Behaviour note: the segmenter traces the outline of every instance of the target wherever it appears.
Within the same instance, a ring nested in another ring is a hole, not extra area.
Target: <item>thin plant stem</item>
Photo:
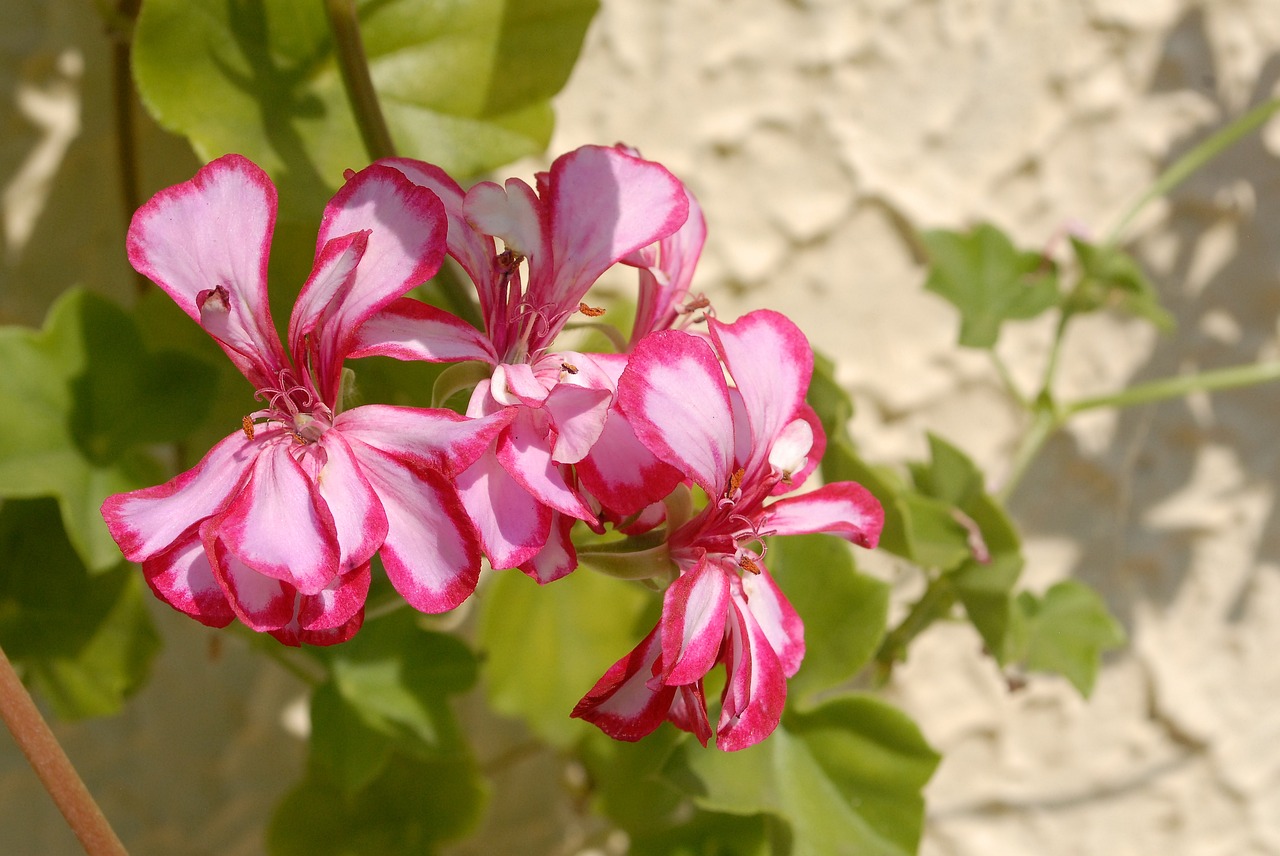
[[[141,203],[141,182],[138,164],[138,150],[136,132],[136,102],[131,71],[131,30],[140,10],[141,0],[119,0],[115,9],[115,19],[109,22],[112,46],[112,93],[116,144],[117,164],[124,223],[128,223]],[[135,289],[138,296],[143,296],[151,285],[145,276],[135,273]]]
[[[951,580],[944,574],[932,579],[924,592],[897,626],[886,635],[875,657],[876,676],[877,682],[882,684],[890,678],[894,665],[904,654],[912,641],[935,621],[948,615],[958,598],[958,594]]]
[[[1205,391],[1220,391],[1280,380],[1280,362],[1267,362],[1175,377],[1139,384],[1116,393],[1087,398],[1064,405],[1062,409],[1062,421],[1078,413],[1105,407],[1122,407],[1156,402],[1182,397],[1192,392]]]
[[[373,85],[361,36],[354,0],[325,0],[325,7],[334,41],[336,55],[343,83],[363,142],[371,160],[395,157],[396,151]]]
[[[1167,194],[1215,157],[1263,124],[1280,108],[1280,99],[1272,99],[1253,109],[1202,142],[1170,166],[1130,208],[1120,219],[1107,238],[1107,244],[1115,246],[1123,233],[1145,206],[1155,199]]]
[[[0,716],[86,852],[90,856],[127,856],[127,852],[45,721],[3,650],[0,648]]]

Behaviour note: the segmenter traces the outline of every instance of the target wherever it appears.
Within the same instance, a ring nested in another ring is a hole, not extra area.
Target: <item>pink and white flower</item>
[[[269,314],[266,273],[278,202],[275,189],[263,171],[242,156],[227,155],[203,167],[192,180],[160,192],[135,214],[128,235],[129,260],[211,335],[252,385],[263,404],[191,469],[163,485],[109,497],[101,509],[110,531],[128,559],[139,563],[157,596],[205,624],[222,627],[235,618],[290,645],[343,642],[360,628],[373,554],[379,553],[391,582],[412,606],[434,613],[455,607],[474,590],[479,572],[480,542],[451,482],[480,456],[511,416],[471,420],[449,412],[373,405],[341,410],[342,369],[346,357],[402,353],[359,335],[365,321],[435,273],[444,257],[446,214],[437,197],[384,165],[353,174],[325,209],[313,269],[291,313],[286,354]]]
[[[476,284],[485,329],[482,334],[444,312],[406,298],[396,302],[366,325],[364,336],[416,358],[439,361],[478,360],[493,366],[492,374],[475,388],[466,413],[474,418],[511,410],[511,423],[499,434],[493,447],[457,479],[458,490],[478,529],[485,551],[496,568],[518,567],[543,583],[571,572],[577,563],[567,533],[574,520],[597,521],[569,467],[582,461],[603,434],[618,370],[582,353],[552,350],[554,341],[591,286],[606,269],[675,232],[687,219],[689,204],[682,184],[662,166],[639,158],[623,149],[587,146],[560,157],[537,180],[537,191],[519,179],[480,183],[465,192],[436,166],[404,159],[385,161],[417,184],[437,192],[449,216],[448,251]]]
[[[640,342],[618,384],[619,402],[642,444],[705,491],[710,502],[688,522],[669,521],[668,548],[680,574],[666,590],[660,624],[633,652],[613,666],[572,712],[618,739],[636,740],[668,719],[706,742],[711,730],[702,700],[702,679],[718,662],[726,666],[727,678],[716,735],[719,749],[736,750],[761,741],[777,727],[785,701],[786,679],[797,672],[804,654],[803,624],[764,566],[766,536],[827,532],[868,548],[876,545],[883,522],[883,509],[866,489],[852,482],[834,483],[805,494],[784,496],[800,486],[819,461],[826,441],[815,415],[804,399],[814,364],[804,335],[780,313],[758,310],[729,325],[709,319],[709,339],[679,331],[656,332]]]

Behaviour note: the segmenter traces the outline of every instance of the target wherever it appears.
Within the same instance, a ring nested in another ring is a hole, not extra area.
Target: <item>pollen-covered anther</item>
[[[242,422],[241,424],[243,432],[248,440],[253,440],[255,434],[254,423],[252,419],[249,415],[242,416]]]
[[[561,370],[571,375],[575,375],[578,374],[579,370],[576,366],[567,362],[562,362],[560,366]]]
[[[744,556],[739,559],[739,567],[745,571],[749,572],[755,575],[759,575],[762,570],[758,563],[751,558]]]
[[[496,260],[499,268],[505,272],[509,273],[515,270],[523,261],[525,257],[523,254],[508,248],[497,255]]]
[[[745,477],[745,469],[740,468],[732,474],[729,486],[726,494],[731,497],[738,492]]]
[[[592,307],[584,303],[579,302],[578,311],[584,315],[593,318],[602,316],[607,311],[603,308]]]

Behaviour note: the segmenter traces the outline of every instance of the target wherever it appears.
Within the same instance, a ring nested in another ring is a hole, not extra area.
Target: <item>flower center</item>
[[[241,426],[248,438],[253,439],[255,424],[275,422],[281,424],[297,443],[307,445],[314,443],[331,427],[333,417],[330,411],[308,386],[298,382],[288,369],[281,369],[277,377],[277,386],[259,388],[255,394],[255,398],[265,402],[268,406],[245,417]]]

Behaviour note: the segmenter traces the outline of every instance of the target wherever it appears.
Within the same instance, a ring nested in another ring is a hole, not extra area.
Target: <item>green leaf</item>
[[[768,566],[775,579],[802,618],[808,643],[804,661],[799,671],[787,684],[793,699],[804,701],[849,679],[874,655],[884,635],[887,619],[890,586],[880,580],[858,573],[855,567],[851,548],[847,543],[828,535],[803,535],[771,539],[768,555]]]
[[[1160,304],[1155,288],[1132,256],[1116,246],[1092,244],[1072,235],[1071,243],[1081,267],[1082,279],[1071,300],[1069,309],[1074,312],[1090,312],[1107,305],[1113,305],[1138,317],[1147,319],[1166,332],[1175,326],[1174,319]]]
[[[500,713],[523,718],[535,733],[552,744],[566,747],[594,726],[568,717],[573,708],[614,662],[634,648],[648,630],[637,621],[647,605],[657,608],[660,598],[636,585],[582,569],[543,588],[516,570],[497,573],[483,600],[480,621],[480,645],[486,656],[485,674],[491,706]]]
[[[673,755],[666,768],[666,777],[705,810],[750,815],[767,812],[790,823],[793,856],[830,856],[841,853],[859,856],[908,856],[916,852],[923,824],[923,789],[939,759],[906,715],[870,696],[850,695],[834,699],[809,712],[789,712],[780,728],[764,742],[734,753],[706,750],[687,742]]]
[[[745,817],[731,814],[696,811],[690,819],[677,825],[666,827],[640,829],[629,834],[628,856],[765,856],[789,852],[790,842],[777,833],[786,831],[785,825],[772,821],[770,815],[756,815]]]
[[[447,746],[455,741],[457,727],[446,697],[468,690],[477,678],[476,656],[456,637],[419,628],[419,616],[409,610],[401,610],[368,623],[351,641],[320,653],[329,660],[335,690],[368,727],[393,737],[412,737],[425,748]]]
[[[1025,622],[1025,661],[1027,669],[1061,674],[1069,680],[1085,698],[1092,692],[1102,653],[1123,646],[1125,635],[1120,625],[1109,612],[1100,596],[1087,586],[1072,579],[1053,585],[1041,599],[1027,592],[1018,595],[1018,605]]]
[[[976,348],[992,348],[997,341],[1001,324],[1007,320],[1033,318],[1059,301],[1056,269],[1051,260],[1038,253],[1017,250],[1005,234],[990,224],[981,224],[967,234],[941,230],[926,231],[921,235],[931,266],[925,287],[951,302],[961,313],[960,345]]]
[[[319,777],[341,789],[345,795],[350,796],[367,787],[385,768],[391,757],[395,738],[367,723],[358,707],[345,699],[331,681],[316,689],[312,696],[310,710],[311,734],[311,761]]]
[[[342,180],[343,170],[369,162],[341,81],[323,3],[292,0],[147,0],[137,21],[133,42],[134,73],[145,105],[163,126],[188,136],[206,161],[229,151],[239,151],[262,165],[281,186],[282,211],[318,210]],[[385,118],[400,155],[434,162],[455,176],[473,175],[543,149],[553,127],[549,100],[566,82],[598,0],[362,0],[358,5],[362,41]]]
[[[106,572],[90,575],[64,535],[55,503],[43,500],[6,500],[0,510],[0,644],[28,683],[46,699],[60,717],[69,719],[117,713],[127,697],[142,686],[161,644],[148,614],[142,579],[136,569],[119,564]]]
[[[282,799],[273,816],[267,834],[267,851],[275,856],[426,856],[441,852],[441,845],[469,833],[479,822],[488,793],[472,759],[463,755],[427,759],[396,754],[366,787],[351,795],[322,777],[312,774]]]
[[[118,563],[120,555],[98,512],[107,495],[162,482],[165,473],[137,447],[179,439],[204,418],[213,389],[214,375],[204,363],[179,352],[148,352],[131,317],[110,301],[83,291],[71,291],[59,299],[52,308],[42,332],[19,327],[0,328],[0,365],[6,366],[0,384],[0,496],[24,498],[49,496],[57,498],[68,537],[91,570],[102,570]]]
[[[682,802],[682,795],[661,778],[662,768],[673,749],[688,736],[668,724],[664,725],[643,741],[633,742],[617,741],[594,729],[587,733],[579,748],[581,760],[589,775],[596,808],[629,834],[649,832],[671,825],[673,813]]]

